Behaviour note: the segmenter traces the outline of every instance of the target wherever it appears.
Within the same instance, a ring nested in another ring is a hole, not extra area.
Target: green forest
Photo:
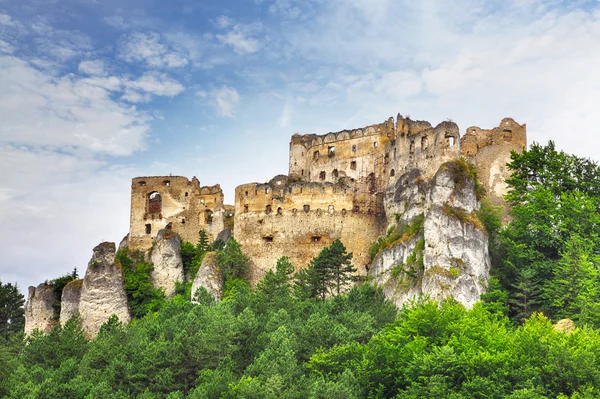
[[[182,244],[185,273],[195,275],[206,251],[214,250],[225,279],[224,299],[217,303],[206,290],[199,289],[192,304],[189,283],[177,287],[178,295],[168,300],[149,283],[150,265],[138,254],[120,251],[117,256],[124,272],[124,284],[133,321],[125,326],[113,317],[92,341],[86,339],[76,318],[46,335],[23,336],[23,298],[14,285],[0,283],[0,398],[272,398],[502,398],[523,399],[600,397],[600,169],[595,162],[558,151],[551,141],[546,146],[534,143],[527,152],[511,154],[508,202],[512,219],[505,227],[500,222],[501,210],[484,200],[477,216],[488,235],[492,264],[489,290],[470,311],[450,298],[441,304],[422,297],[399,309],[385,299],[380,290],[355,277],[352,256],[339,240],[323,250],[306,269],[294,274],[294,266],[284,256],[254,289],[245,281],[248,259],[236,241],[209,243],[203,234],[197,244]],[[76,277],[76,271],[54,281],[57,288]]]

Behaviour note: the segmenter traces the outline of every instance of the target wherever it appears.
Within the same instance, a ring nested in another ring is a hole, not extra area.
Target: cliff
[[[24,331],[26,335],[31,334],[36,329],[47,334],[56,324],[54,317],[53,303],[56,299],[52,287],[46,283],[42,283],[36,287],[30,286],[28,290],[28,298],[25,307],[25,326]]]
[[[175,283],[184,281],[183,265],[181,255],[181,243],[178,235],[169,230],[160,230],[157,235],[151,254],[151,260],[154,267],[151,273],[151,280],[154,287],[162,289],[168,299],[175,295]]]
[[[122,268],[115,264],[115,243],[104,242],[95,247],[84,278],[79,306],[79,311],[83,329],[87,336],[92,338],[96,336],[101,326],[114,314],[123,322],[127,323],[130,319],[125,292],[123,286]]]
[[[405,231],[399,238],[381,250],[375,257],[369,270],[373,283],[381,287],[387,297],[399,306],[421,296],[427,296],[433,299],[440,300],[451,296],[466,306],[471,307],[486,289],[490,265],[487,236],[477,216],[479,205],[478,190],[465,161],[444,163],[430,182],[424,180],[416,169],[400,177],[396,185],[386,192],[386,206],[388,213],[396,218],[391,230]]]

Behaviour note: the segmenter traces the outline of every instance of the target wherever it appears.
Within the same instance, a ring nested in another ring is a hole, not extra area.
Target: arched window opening
[[[269,203],[267,206],[266,204],[265,210],[265,214],[267,214],[267,215],[272,213],[272,207]]]
[[[357,168],[357,162],[355,161],[351,161],[350,166],[350,167],[352,170],[356,170]]]
[[[314,151],[313,156],[313,160],[315,160],[315,161],[319,159],[319,155],[320,157],[319,151]]]
[[[265,188],[265,194],[268,194],[269,192],[269,188]]]
[[[358,213],[360,211],[360,207],[357,205],[355,205],[352,210],[354,214],[355,213]]]
[[[213,212],[210,210],[206,210],[205,213],[205,223],[211,225],[213,221]]]
[[[447,143],[449,147],[453,147],[455,144],[455,137],[450,135],[446,135],[445,137],[446,143]]]
[[[188,197],[189,195],[189,193],[187,192],[185,192],[185,197]]]
[[[248,213],[249,209],[249,205],[248,204],[244,204],[244,213]]]
[[[344,216],[347,214],[347,210],[346,209],[342,209],[341,213],[343,217]]]
[[[304,205],[303,208],[303,209],[305,213],[309,213],[310,209],[310,205],[306,204],[308,205]]]
[[[378,142],[374,142],[373,144],[374,148],[378,148],[379,143]]]
[[[155,191],[148,194],[148,213],[154,214],[157,213],[161,213],[162,207],[162,198],[160,193]]]
[[[328,149],[328,157],[332,158],[333,157],[335,156],[335,146],[329,146]]]
[[[429,144],[428,142],[428,138],[427,136],[423,136],[421,139],[421,148],[422,150],[426,150],[427,149]]]
[[[280,207],[278,207],[277,211],[277,215],[281,216],[283,213],[282,208]]]
[[[395,176],[395,170],[393,169],[391,169],[390,174],[390,176]]]
[[[333,205],[329,205],[328,210],[329,214],[333,215],[334,213],[334,207]]]
[[[336,169],[334,169],[332,173],[332,174],[334,178],[338,178],[339,174],[338,170]]]

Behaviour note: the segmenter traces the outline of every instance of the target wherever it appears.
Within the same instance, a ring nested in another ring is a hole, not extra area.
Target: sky
[[[119,242],[128,232],[131,179],[136,176],[169,175],[197,176],[202,185],[221,184],[227,203],[232,203],[236,185],[263,181],[287,172],[289,140],[293,133],[323,133],[379,123],[398,113],[437,124],[450,118],[464,131],[470,126],[493,128],[506,116],[527,124],[529,142],[554,140],[559,148],[576,155],[600,159],[600,1],[474,0],[200,0],[0,0],[0,281],[17,283],[21,290],[72,271],[75,266],[83,274],[94,246],[103,241]]]

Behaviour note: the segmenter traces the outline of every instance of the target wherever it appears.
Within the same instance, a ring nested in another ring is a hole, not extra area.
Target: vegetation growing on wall
[[[468,182],[473,182],[477,200],[481,200],[486,196],[486,191],[482,184],[479,181],[477,171],[474,165],[463,157],[461,157],[452,163],[453,180],[455,185],[455,189],[459,191],[464,189]]]
[[[394,225],[388,229],[385,236],[381,236],[377,241],[373,243],[369,249],[369,255],[372,260],[380,253],[384,250],[392,247],[401,243],[406,242],[415,237],[418,233],[422,231],[424,220],[424,215],[422,214],[414,218],[407,224]]]

